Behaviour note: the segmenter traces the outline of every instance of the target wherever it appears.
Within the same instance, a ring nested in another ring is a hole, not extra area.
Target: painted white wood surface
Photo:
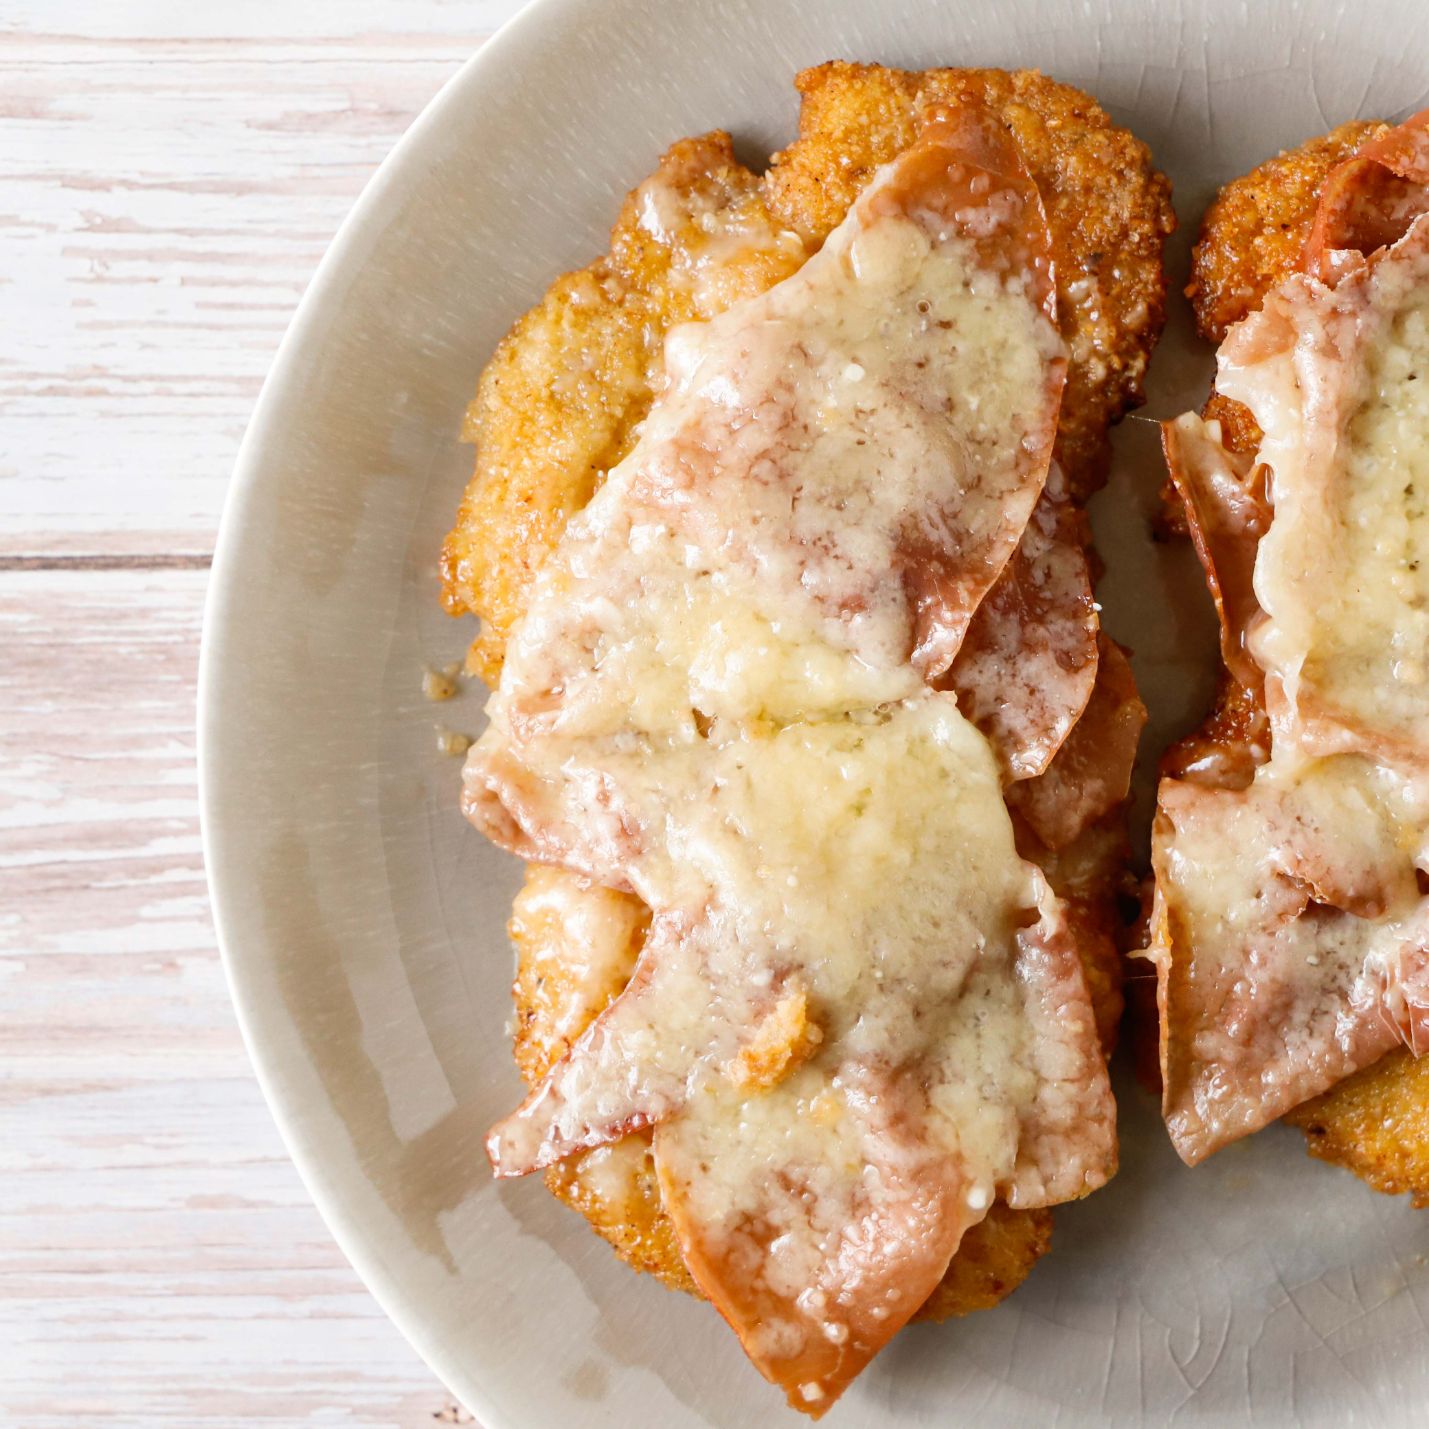
[[[237,443],[277,342],[318,259],[365,180],[418,111],[517,0],[27,0],[0,0],[0,702],[0,1424],[22,1426],[429,1425],[468,1422],[363,1290],[307,1199],[263,1103],[233,1023],[208,917],[197,826],[193,723],[197,646],[208,560]]]
[[[236,447],[275,346],[319,258],[362,185],[417,112],[498,22],[518,7],[514,0],[233,0],[195,4],[188,0],[0,0],[0,387],[5,439],[0,446],[0,554],[201,553],[209,549]]]

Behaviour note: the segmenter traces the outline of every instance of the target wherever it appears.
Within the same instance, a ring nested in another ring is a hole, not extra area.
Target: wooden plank
[[[123,42],[138,39],[173,41],[232,39],[282,46],[311,39],[347,41],[372,35],[463,36],[473,32],[490,33],[521,7],[521,0],[317,0],[234,0],[222,5],[195,5],[192,0],[146,0],[141,4],[112,4],[105,0],[0,0],[0,35]]]
[[[208,917],[197,822],[193,712],[204,571],[31,570],[0,572],[0,990],[0,1422],[37,1429],[94,1422],[137,1427],[328,1423],[413,1428],[466,1421],[357,1281],[311,1205],[263,1104],[234,1023]]]
[[[332,233],[378,162],[432,94],[515,5],[512,0],[308,0],[249,0],[217,7],[165,0],[125,7],[69,0],[0,0],[0,155],[0,301],[8,340],[0,349],[5,435],[0,454],[0,1026],[0,1421],[38,1428],[84,1422],[139,1426],[330,1422],[400,1426],[469,1423],[366,1294],[328,1235],[286,1157],[237,1037],[208,920],[198,838],[192,726],[198,631],[208,555],[236,446],[276,343]]]
[[[493,28],[517,8],[513,0],[411,4],[388,0],[200,5],[163,0],[141,6],[34,0],[0,5],[0,156],[0,301],[7,341],[0,345],[0,394],[6,433],[0,448],[0,555],[191,554],[209,552],[235,452],[271,357],[315,266],[364,183],[415,115]]]

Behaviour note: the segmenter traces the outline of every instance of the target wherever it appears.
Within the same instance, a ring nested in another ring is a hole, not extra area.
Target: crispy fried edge
[[[1399,1049],[1287,1114],[1283,1120],[1305,1132],[1308,1154],[1352,1172],[1377,1190],[1390,1195],[1409,1193],[1416,1207],[1429,1207],[1429,1057],[1416,1058],[1407,1049]]]
[[[1321,188],[1331,169],[1351,156],[1363,140],[1387,132],[1388,124],[1353,120],[1274,157],[1221,188],[1205,215],[1192,255],[1191,280],[1186,289],[1201,337],[1218,346],[1231,326],[1260,308],[1268,291],[1296,269],[1311,228]]]

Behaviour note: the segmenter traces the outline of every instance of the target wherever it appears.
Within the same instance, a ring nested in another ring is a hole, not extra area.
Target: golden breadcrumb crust
[[[475,471],[441,558],[443,601],[451,614],[475,613],[483,622],[467,667],[494,685],[507,637],[525,607],[531,581],[570,520],[632,446],[661,378],[663,337],[677,322],[707,318],[795,271],[844,215],[875,169],[911,142],[920,103],[974,94],[995,107],[1018,138],[1047,205],[1057,271],[1061,327],[1072,355],[1056,450],[1080,498],[1105,479],[1108,425],[1141,400],[1141,378],[1164,319],[1163,241],[1174,225],[1167,180],[1152,168],[1147,150],[1084,94],[1029,72],[939,70],[920,75],[868,66],[826,65],[797,77],[804,104],[799,137],[761,177],[737,163],[726,133],[680,141],[663,156],[654,175],[628,196],[612,231],[609,253],[559,280],[503,340],[481,377],[463,435],[477,446]],[[575,920],[544,895],[569,873],[531,868],[510,927],[517,953],[515,1053],[523,1077],[533,1084],[626,983],[644,935],[648,915],[636,899],[587,888],[582,912],[612,945],[596,963],[569,955]],[[628,1263],[674,1287],[697,1294],[663,1210],[646,1132],[574,1157],[546,1172],[550,1190],[582,1214]],[[1121,1010],[1116,898],[1125,864],[1125,835],[1112,821],[1053,855],[1022,839],[1067,901],[1104,1042],[1110,1047]],[[920,1317],[941,1319],[994,1305],[1022,1281],[1050,1242],[1052,1214],[996,1206],[968,1235]],[[787,1056],[783,1046],[770,1049],[770,1066]]]
[[[663,372],[663,340],[671,326],[710,317],[740,298],[763,291],[802,266],[808,250],[768,216],[759,177],[735,160],[728,134],[719,132],[677,143],[662,157],[652,182],[681,202],[654,208],[643,201],[652,186],[643,185],[628,196],[612,230],[609,252],[585,268],[561,277],[504,338],[481,376],[462,434],[476,446],[476,468],[439,560],[444,604],[451,614],[475,613],[483,623],[468,656],[468,669],[494,686],[507,636],[524,606],[529,584],[572,516],[586,504],[607,471],[627,455]],[[718,257],[719,283],[703,281],[712,257]]]
[[[1380,135],[1388,125],[1356,120],[1282,154],[1226,185],[1208,210],[1193,254],[1191,283],[1187,288],[1201,336],[1218,344],[1231,326],[1259,308],[1269,290],[1297,269],[1325,177],[1366,139]],[[1397,1051],[1288,1114],[1284,1120],[1304,1130],[1311,1155],[1347,1168],[1381,1191],[1414,1194],[1416,1204],[1429,1204],[1429,1063]],[[1220,420],[1226,445],[1235,452],[1254,452],[1262,435],[1249,410],[1213,391],[1204,414]],[[1238,739],[1245,720],[1245,695],[1227,679],[1209,722],[1185,743]]]
[[[1381,1192],[1394,1195],[1411,1193],[1415,1207],[1429,1207],[1429,1057],[1417,1058],[1402,1048],[1289,1113],[1284,1120],[1304,1130],[1310,1155],[1350,1170]]]

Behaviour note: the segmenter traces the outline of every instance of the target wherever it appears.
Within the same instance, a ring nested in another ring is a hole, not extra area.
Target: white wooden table
[[[224,491],[247,416],[288,318],[345,211],[396,137],[516,0],[0,0],[0,1142],[0,1425],[13,1426],[403,1425],[469,1423],[364,1291],[309,1203],[256,1087],[229,1005],[209,920],[197,825],[193,721],[202,597]]]

